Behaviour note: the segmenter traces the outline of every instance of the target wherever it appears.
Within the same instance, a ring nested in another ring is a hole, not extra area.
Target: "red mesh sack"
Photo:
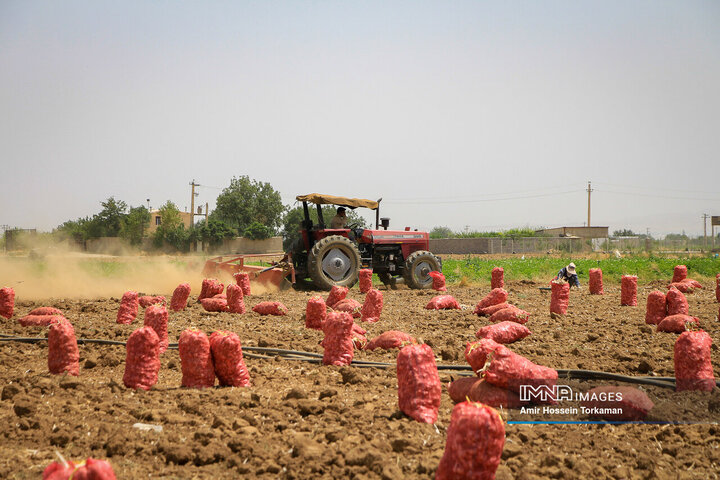
[[[667,309],[667,315],[685,314],[685,315],[689,314],[689,305],[687,299],[684,294],[677,289],[671,288],[666,295]]]
[[[324,337],[322,344],[324,349],[323,360],[323,364],[328,365],[347,365],[351,364],[354,356],[353,333],[354,321],[350,314],[343,312],[333,312],[328,314],[325,321],[322,326]]]
[[[216,375],[221,386],[244,387],[250,386],[250,377],[244,361],[240,339],[235,333],[227,331],[215,331],[209,338],[213,363]],[[238,285],[228,285],[234,286],[241,290]]]
[[[451,382],[448,386],[448,392],[453,402],[458,403],[468,400],[474,402],[479,402],[494,407],[513,408],[517,408],[523,405],[517,393],[490,384],[481,378],[475,377],[463,377]]]
[[[512,307],[513,305],[505,302],[503,303],[489,306],[489,307],[480,308],[476,308],[474,312],[479,316],[490,316],[496,312],[503,309]]]
[[[163,304],[167,301],[164,296],[140,296],[138,299],[139,307],[146,308],[152,305],[159,304]]]
[[[333,308],[336,303],[346,298],[348,292],[348,288],[335,285],[332,286],[329,294],[326,300],[326,305]]]
[[[690,284],[683,282],[677,282],[673,283],[670,283],[668,286],[669,289],[676,289],[681,292],[683,293],[687,293],[692,292],[692,288]]]
[[[75,469],[75,464],[71,461],[67,461],[63,463],[55,461],[49,464],[44,470],[42,474],[42,480],[69,480]]]
[[[689,315],[683,314],[675,314],[665,317],[657,326],[657,331],[671,333],[682,333],[686,331],[688,324],[698,324],[698,319]]]
[[[355,300],[350,298],[345,298],[335,303],[332,307],[333,310],[347,313],[351,314],[355,318],[360,318],[361,316],[362,304]]]
[[[717,274],[716,277],[716,299],[719,303],[720,301],[720,274]]]
[[[126,343],[126,359],[123,380],[124,385],[129,388],[148,390],[157,383],[160,366],[160,340],[153,327],[145,326],[134,331],[129,337]]]
[[[589,271],[589,290],[590,294],[599,295],[604,295],[603,281],[602,270],[599,268],[591,268]]]
[[[48,365],[50,373],[55,374],[67,373],[75,376],[79,376],[79,351],[73,326],[68,320],[64,320],[51,324],[48,336]]]
[[[370,289],[367,294],[361,310],[361,321],[374,323],[379,321],[383,306],[383,293],[376,289]]]
[[[646,393],[636,388],[628,386],[619,386],[608,385],[593,388],[587,392],[588,399],[582,401],[581,405],[590,411],[585,412],[592,418],[601,418],[610,421],[640,421],[645,419],[648,413],[655,406]],[[613,409],[620,409],[620,413],[612,413]]]
[[[666,295],[659,291],[653,291],[648,295],[647,302],[645,322],[647,324],[658,325],[667,315],[667,304]]]
[[[245,272],[240,272],[233,275],[236,280],[236,283],[242,288],[244,296],[248,296],[251,295],[251,290],[249,273]]]
[[[679,282],[675,282],[668,285],[668,288],[676,288],[680,291],[684,293],[690,293],[697,289],[701,289],[703,288],[701,284],[695,280],[687,278]]]
[[[412,336],[400,331],[390,330],[392,331],[387,331],[374,338],[365,346],[365,350],[374,350],[378,348],[387,350],[395,348],[401,348],[407,344],[417,344],[417,341]]]
[[[481,403],[463,402],[458,404],[453,408],[447,433],[446,446],[435,475],[435,480],[492,480],[500,463],[505,441],[505,431],[503,421],[498,412],[491,407]]]
[[[359,269],[359,288],[361,293],[367,293],[372,287],[372,269]]]
[[[681,282],[683,280],[687,278],[687,266],[685,265],[678,265],[674,267],[674,271],[672,281],[673,283],[677,282]]]
[[[637,306],[637,276],[627,275],[623,275],[621,279],[621,306]]]
[[[565,315],[567,312],[569,300],[569,283],[562,281],[557,281],[553,280],[551,283],[551,293],[550,312],[556,314]]]
[[[365,337],[366,332],[363,328],[356,324],[353,324],[352,335],[352,340],[354,348],[358,350],[364,350],[368,342],[366,335]]]
[[[205,333],[196,329],[186,329],[181,333],[178,344],[181,363],[182,377],[182,387],[201,388],[213,387],[215,382],[215,374],[213,361],[212,359],[209,340]]]
[[[229,284],[226,289],[227,293],[227,303],[229,312],[232,313],[242,314],[246,312],[246,307],[244,301],[244,295],[242,289],[239,285]]]
[[[325,319],[327,310],[325,302],[323,298],[319,296],[313,296],[308,300],[306,308],[305,324],[306,328],[321,330],[322,328],[322,324]]]
[[[199,300],[204,310],[210,312],[224,312],[228,311],[227,299],[222,298],[211,297],[213,298],[204,298]]]
[[[461,309],[456,299],[451,295],[439,295],[432,298],[430,302],[424,308],[429,310],[433,309],[435,310],[444,309]]]
[[[187,306],[187,302],[191,291],[190,285],[186,283],[178,285],[174,291],[171,299],[171,303],[170,307],[172,311],[180,311],[184,310]]]
[[[26,327],[31,326],[48,326],[55,323],[59,322],[66,319],[61,315],[27,315],[18,319],[18,323],[22,326]]]
[[[222,294],[224,290],[224,284],[215,279],[209,279],[205,278],[202,282],[201,292],[198,298],[198,302],[199,301],[206,298],[211,298],[218,294]]]
[[[465,357],[475,373],[483,376],[487,382],[499,387],[518,392],[521,385],[528,385],[537,386],[542,385],[555,386],[559,374],[554,369],[535,364],[526,358],[513,352],[503,345],[489,339],[483,339],[478,341],[469,343],[465,351]]]
[[[398,354],[397,359],[398,401],[400,410],[410,417],[420,422],[434,424],[437,420],[441,397],[442,388],[433,351],[426,343],[421,345],[408,345],[402,348]]]
[[[500,344],[506,344],[516,342],[526,337],[531,334],[530,330],[523,325],[514,321],[503,321],[493,325],[489,325],[481,328],[476,333],[476,337],[479,339],[486,338],[491,339]]]
[[[447,291],[446,284],[446,280],[444,275],[440,272],[434,271],[427,273],[433,280],[432,288],[437,291]]]
[[[525,324],[528,320],[530,314],[527,312],[514,306],[510,306],[510,307],[500,310],[494,313],[490,316],[489,320],[494,323],[507,322],[505,321],[515,322],[519,324]]]
[[[704,331],[689,331],[681,334],[676,341],[674,348],[674,363],[676,382],[676,391],[693,390],[712,391],[716,385],[711,362],[711,350],[712,338]]]
[[[137,292],[132,291],[124,292],[118,312],[117,319],[117,324],[131,324],[135,319],[138,313],[139,307]]]
[[[492,269],[491,276],[491,289],[502,288],[504,287],[504,269],[501,267],[496,267]]]
[[[491,292],[487,295],[476,305],[475,312],[477,315],[484,308],[503,303],[507,302],[508,292],[501,288],[491,289]]]
[[[162,354],[167,350],[169,344],[168,337],[168,313],[166,307],[159,305],[151,305],[146,309],[144,319],[144,326],[149,326],[155,331],[159,339],[159,353]]]
[[[0,316],[1,316],[7,319],[11,318],[13,314],[14,306],[15,293],[13,288],[9,287],[4,287],[0,289]]]
[[[29,312],[28,315],[55,315],[64,316],[64,313],[60,310],[56,308],[52,307],[37,307]]]
[[[43,472],[42,477],[43,480],[116,480],[116,477],[110,464],[106,461],[87,458],[86,461],[76,464],[70,460],[64,463],[56,462],[51,463]]]
[[[288,310],[286,306],[280,302],[276,302],[266,301],[258,304],[254,306],[252,310],[257,313],[261,315],[267,315],[282,316],[287,314]]]

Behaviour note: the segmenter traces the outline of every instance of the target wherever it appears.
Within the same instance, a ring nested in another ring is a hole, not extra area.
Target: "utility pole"
[[[194,225],[194,218],[196,214],[194,204],[195,206],[195,197],[199,195],[199,193],[195,193],[195,188],[196,186],[200,186],[200,184],[196,184],[194,178],[190,184],[192,188],[191,193],[191,226]]]
[[[707,248],[707,218],[710,216],[707,214],[703,214],[703,217],[702,215],[704,226],[703,224],[704,230],[704,240],[703,244],[704,248]]]
[[[587,219],[587,227],[591,227],[591,221],[590,223],[591,217],[591,192],[593,191],[591,188],[591,183],[589,180],[588,182],[587,192],[588,196]]]

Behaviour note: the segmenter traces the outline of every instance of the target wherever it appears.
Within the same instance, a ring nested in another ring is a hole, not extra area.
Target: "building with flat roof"
[[[150,222],[146,232],[147,235],[151,235],[155,232],[162,221],[159,210],[155,209],[150,211]],[[188,229],[192,226],[193,218],[192,213],[188,212],[178,212],[186,229]]]
[[[537,230],[536,233],[549,236],[558,237],[577,237],[586,239],[605,238],[609,236],[609,226],[595,226],[587,227],[583,226],[581,227],[560,227]]]

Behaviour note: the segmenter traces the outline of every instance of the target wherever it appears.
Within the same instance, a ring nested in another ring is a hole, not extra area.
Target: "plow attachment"
[[[269,287],[273,287],[283,290],[290,289],[295,282],[295,273],[290,255],[276,254],[251,254],[226,257],[218,256],[207,260],[202,272],[205,277],[216,277],[222,272],[231,276],[239,272],[246,272],[250,274],[250,280]],[[254,263],[265,263],[269,260],[269,265],[246,265],[246,259],[257,259]],[[272,261],[271,258],[282,258],[278,261]]]

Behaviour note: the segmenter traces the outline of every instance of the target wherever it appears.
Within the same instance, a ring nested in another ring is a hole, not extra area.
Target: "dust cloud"
[[[49,255],[41,257],[0,257],[0,286],[9,286],[15,289],[17,301],[66,298],[71,299],[81,299],[119,297],[126,291],[132,290],[149,295],[165,295],[168,299],[179,283],[190,283],[193,294],[198,294],[201,288],[204,259],[189,257],[141,256],[120,257],[67,253],[60,255]],[[229,277],[220,280],[226,283],[233,280]]]

